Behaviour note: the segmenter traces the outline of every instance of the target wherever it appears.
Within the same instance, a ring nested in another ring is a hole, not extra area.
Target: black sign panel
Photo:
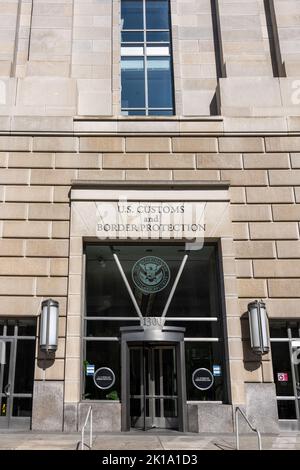
[[[100,367],[94,374],[93,379],[96,386],[101,389],[104,390],[111,388],[114,385],[115,381],[115,375],[113,371],[109,368],[105,367]]]
[[[208,369],[204,368],[199,368],[194,371],[192,375],[192,381],[194,386],[200,390],[204,391],[210,389],[213,385],[214,381],[214,377],[213,375]]]

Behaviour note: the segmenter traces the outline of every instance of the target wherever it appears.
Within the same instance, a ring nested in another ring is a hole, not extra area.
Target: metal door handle
[[[9,397],[10,395],[9,389],[10,389],[11,384],[7,384],[4,388],[4,393],[6,397]]]

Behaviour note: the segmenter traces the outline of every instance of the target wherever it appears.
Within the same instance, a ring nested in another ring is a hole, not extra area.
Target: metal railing
[[[258,446],[259,450],[262,450],[262,444],[261,435],[258,429],[254,428],[243,411],[242,411],[240,407],[236,407],[235,410],[235,423],[236,443],[236,450],[240,450],[239,430],[238,413],[240,413],[247,423],[251,430],[257,434],[258,442]]]
[[[92,449],[93,433],[93,415],[92,406],[90,406],[86,417],[85,422],[81,431],[81,442],[80,449],[83,450],[84,450],[85,445],[90,451]],[[85,430],[86,427],[88,423],[89,417],[90,419],[90,424],[89,441],[89,445],[85,444],[84,440]]]

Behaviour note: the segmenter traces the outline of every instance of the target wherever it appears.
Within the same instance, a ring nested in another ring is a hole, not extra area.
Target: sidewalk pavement
[[[94,435],[93,442],[93,450],[210,450],[235,450],[235,436],[231,434],[208,435],[187,433],[153,433],[131,432],[129,433],[98,433]],[[24,432],[5,432],[1,429],[0,434],[0,450],[75,450],[77,445],[81,438],[80,434]],[[262,445],[264,450],[300,450],[300,433],[292,432],[283,432],[278,435],[262,435]],[[251,434],[242,434],[240,440],[240,449],[253,450],[257,449],[257,439],[255,435]]]

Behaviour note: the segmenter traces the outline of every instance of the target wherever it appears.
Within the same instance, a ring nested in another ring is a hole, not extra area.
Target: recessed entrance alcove
[[[237,296],[230,286],[235,277],[228,190],[227,183],[186,183],[115,183],[75,182],[71,191],[71,217],[68,316],[65,398],[65,430],[80,427],[89,406],[94,406],[96,430],[165,429],[200,432],[205,429],[207,413],[220,417],[227,431],[232,429],[231,361],[228,355],[228,329],[226,312],[232,317],[239,314],[232,308]],[[113,388],[99,390],[93,379],[93,372],[100,368],[110,369],[115,377]],[[205,374],[213,377],[208,384],[199,387],[199,380],[206,381]],[[234,380],[239,382],[239,395],[244,385],[238,373]],[[198,382],[194,381],[195,374],[199,375]]]

